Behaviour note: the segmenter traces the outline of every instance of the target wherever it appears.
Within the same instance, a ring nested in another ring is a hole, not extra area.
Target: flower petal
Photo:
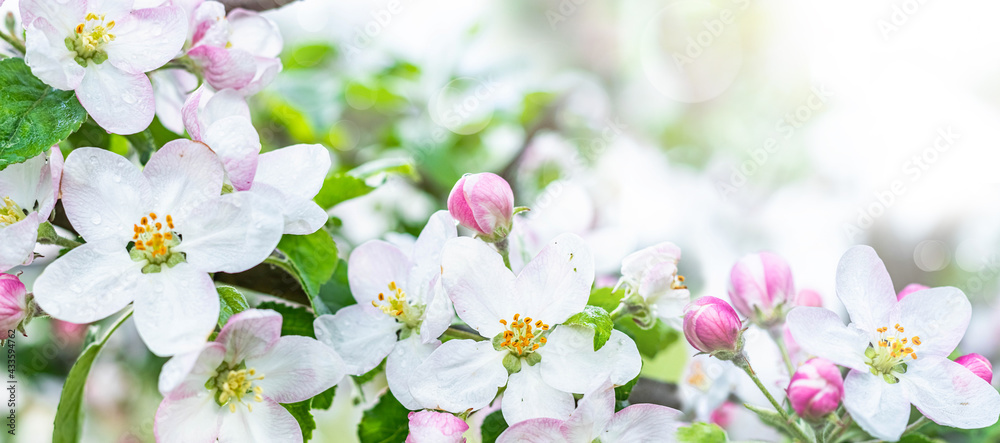
[[[345,365],[340,356],[329,347],[312,338],[308,337],[290,335],[281,337],[266,354],[246,359],[247,365],[266,377],[257,383],[261,387],[266,396],[280,403],[293,403],[303,401],[319,394],[337,384],[345,376]]]
[[[842,257],[838,265],[836,286],[838,296],[850,315],[851,323],[874,336],[876,329],[884,325],[889,311],[896,302],[896,297],[890,277],[882,261],[870,246],[856,246],[849,249]]]
[[[0,227],[0,242],[3,246],[0,250],[0,272],[4,272],[14,267],[33,261],[33,251],[36,245],[38,226],[42,220],[37,212],[32,212],[25,218],[7,227]]]
[[[885,325],[891,328],[898,323],[904,328],[906,337],[918,336],[922,341],[915,349],[920,359],[926,355],[948,356],[963,338],[970,322],[972,309],[971,304],[965,294],[959,289],[952,287],[939,287],[916,292],[905,297],[896,304],[890,316],[890,321]]]
[[[235,412],[231,413],[225,409],[220,413],[223,417],[218,439],[219,443],[270,442],[302,442],[303,438],[300,426],[291,413],[275,401],[265,396],[262,402],[251,402],[252,412],[245,407],[237,406]]]
[[[223,344],[227,348],[227,361],[241,361],[247,358],[257,357],[266,353],[275,345],[280,337],[282,321],[282,316],[273,310],[250,309],[234,315],[230,318],[217,337],[216,342]]]
[[[330,152],[320,144],[298,144],[260,154],[253,185],[262,184],[270,186],[289,196],[307,200],[312,200],[319,192],[329,171],[331,164]]]
[[[178,231],[183,237],[182,243],[173,250],[186,253],[188,262],[199,269],[209,272],[242,272],[264,261],[272,252],[280,240],[284,225],[282,215],[265,201],[251,193],[240,192],[222,195],[203,202],[192,210],[189,217],[175,220]]]
[[[452,414],[433,411],[422,411],[418,412],[409,412],[408,417],[409,433],[404,443],[466,443],[465,439],[462,434],[469,429],[469,425],[463,419]]]
[[[545,443],[570,442],[563,435],[561,431],[562,420],[547,418],[543,418],[519,422],[508,427],[496,440],[497,443]]]
[[[145,213],[146,205],[152,198],[149,183],[136,166],[123,157],[103,149],[85,147],[74,150],[67,158],[64,166],[61,188],[63,206],[67,217],[76,231],[89,243],[107,240],[124,248],[131,239],[134,233],[131,228]]]
[[[492,337],[504,331],[504,327],[498,322],[502,319],[510,320],[515,313],[525,314],[526,303],[515,289],[515,277],[504,265],[501,256],[483,241],[461,236],[446,243],[442,257],[442,281],[446,292],[451,299],[460,318],[485,337]]]
[[[413,377],[418,375],[413,369],[417,368],[441,343],[436,340],[432,343],[424,344],[416,334],[411,334],[408,338],[398,341],[386,359],[386,376],[389,387],[396,399],[407,409],[416,410],[422,409],[422,405],[413,398],[409,390],[410,381]]]
[[[501,361],[507,353],[495,351],[490,341],[451,340],[436,349],[414,372],[424,375],[410,380],[410,392],[414,399],[425,407],[431,409],[439,409],[451,412],[463,412],[469,409],[480,409],[489,405],[497,394],[497,390],[507,383],[507,372]]]
[[[821,357],[843,366],[861,371],[868,371],[867,365],[864,360],[864,353],[870,342],[868,334],[853,327],[845,326],[839,316],[834,312],[824,308],[806,307],[798,307],[790,311],[787,317],[787,324],[792,335],[799,347],[813,355]]]
[[[169,396],[162,401],[155,414],[154,427],[156,442],[167,443],[181,442],[206,443],[215,442],[218,437],[223,417],[219,412],[221,408],[215,401],[213,396],[203,389],[198,395]]]
[[[253,80],[257,70],[256,61],[252,55],[244,51],[206,45],[200,45],[188,51],[187,55],[202,67],[205,81],[214,88],[220,90],[228,88],[237,89],[244,87]]]
[[[522,362],[520,371],[510,375],[502,402],[502,412],[506,423],[516,423],[530,419],[543,418],[568,419],[573,412],[575,400],[572,394],[554,388],[544,382],[539,372],[539,364],[532,366]]]
[[[8,197],[24,209],[35,212],[35,206],[40,196],[39,188],[47,183],[45,178],[47,165],[45,154],[29,158],[25,162],[10,164],[0,172],[0,198]],[[50,182],[47,187],[51,188]]]
[[[454,220],[447,211],[442,210],[435,212],[431,216],[414,243],[411,256],[412,267],[409,274],[409,289],[418,292],[417,299],[427,304],[433,297],[436,284],[440,279],[443,249],[447,241],[457,236],[457,231]]]
[[[110,64],[90,64],[76,92],[77,98],[90,115],[101,127],[109,132],[125,135],[137,133],[147,128],[152,121],[155,113],[155,101],[151,83],[144,73],[128,73],[117,68]]]
[[[249,118],[240,116],[231,116],[216,121],[203,130],[202,134],[203,140],[219,157],[225,166],[226,173],[236,190],[246,190],[251,187],[258,164],[258,154],[261,147],[259,137]]]
[[[615,408],[615,400],[614,385],[608,379],[595,389],[585,394],[570,417],[563,426],[563,432],[569,441],[592,441],[600,436],[601,432],[605,429],[613,417]]]
[[[184,214],[200,202],[217,195],[221,192],[224,176],[222,166],[213,152],[203,144],[184,139],[179,139],[169,142],[151,156],[142,173],[148,180],[152,189],[156,189],[155,200],[152,210],[163,216],[167,214],[184,219]]]
[[[18,3],[21,20],[23,24],[26,28],[40,18],[44,19],[48,21],[64,32],[71,30],[85,17],[87,4],[86,2],[67,2],[63,4],[59,4],[46,0],[22,0]]]
[[[214,376],[215,371],[225,358],[226,351],[224,346],[216,342],[207,342],[199,350],[177,355],[166,362],[161,369],[158,381],[158,391],[166,397],[172,394],[184,396],[197,394],[204,390],[205,381]]]
[[[135,323],[139,334],[152,352],[159,356],[167,356],[192,351],[200,347],[215,328],[218,319],[220,307],[219,300],[214,284],[208,274],[185,263],[181,263],[158,273],[146,274],[135,301]]]
[[[262,57],[253,57],[256,64],[255,73],[253,79],[249,83],[242,87],[238,88],[239,92],[246,96],[250,96],[259,92],[265,87],[271,83],[282,70],[283,66],[280,58]]]
[[[329,218],[328,213],[311,199],[302,199],[291,197],[268,185],[260,183],[256,179],[250,191],[280,209],[284,221],[283,234],[306,235],[315,232],[324,226]]]
[[[85,244],[73,249],[46,267],[35,281],[33,289],[35,300],[45,312],[58,319],[75,323],[87,323],[102,319],[124,308],[133,298],[141,287],[139,285],[144,276],[141,272],[141,265],[131,260],[124,248],[106,248],[107,244],[95,243]]]
[[[169,130],[177,134],[181,134],[185,131],[183,108],[189,92],[198,87],[198,81],[195,75],[183,70],[171,69],[167,70],[158,70],[149,73],[154,92],[156,115],[161,123]],[[189,131],[191,138],[197,140],[196,134]]]
[[[375,368],[391,352],[397,341],[396,333],[402,326],[395,319],[369,306],[359,305],[350,305],[339,310],[333,315],[322,315],[313,322],[318,339],[336,351],[345,360],[347,373],[353,375],[361,375]]]
[[[1000,415],[1000,393],[984,380],[961,365],[941,356],[927,355],[909,363],[907,372],[900,376],[901,383],[905,389],[907,398],[928,418],[941,425],[966,429],[973,429],[986,427],[996,423]]]
[[[49,150],[48,161],[46,165],[42,167],[42,174],[41,181],[35,191],[35,199],[38,203],[38,210],[39,216],[43,219],[47,219],[50,215],[59,197],[60,186],[64,161],[62,154],[57,145]]]
[[[593,350],[594,330],[585,327],[561,325],[549,334],[547,344],[541,347],[538,352],[542,355],[541,374],[546,383],[560,390],[573,393],[586,393],[595,389],[608,379],[616,385],[623,385],[635,378],[641,369],[641,358],[633,340],[620,331],[612,330],[610,339],[597,351]]]
[[[516,281],[516,292],[522,297],[531,301],[530,313],[522,313],[551,324],[561,323],[571,316],[583,310],[587,302],[594,279],[594,260],[583,239],[574,234],[562,234],[549,243],[519,274]]]
[[[231,33],[230,40],[235,47],[247,51],[255,56],[264,57],[278,57],[283,47],[283,42],[281,34],[276,24],[266,17],[256,12],[243,9],[236,9],[229,13],[227,17],[230,25]]]
[[[348,280],[352,295],[359,304],[368,305],[377,299],[379,293],[389,293],[388,285],[392,282],[404,290],[408,289],[407,278],[410,266],[409,258],[396,246],[382,240],[371,240],[357,247],[351,254],[348,261]]]
[[[116,21],[114,29],[115,39],[107,43],[105,47],[108,57],[107,61],[123,71],[130,73],[143,73],[159,68],[179,54],[187,36],[188,20],[182,8],[175,6],[165,5],[158,7],[134,10],[128,15]]]
[[[435,340],[449,328],[455,316],[454,308],[443,287],[439,279],[431,283],[433,294],[428,302],[422,323],[420,329],[420,335],[424,343],[429,343]]]
[[[847,376],[844,384],[845,394],[843,402],[845,407],[861,428],[876,438],[891,441],[895,441],[899,439],[907,424],[910,413],[910,404],[906,397],[903,385],[899,383],[893,384],[886,383],[881,377],[866,372],[851,370]]]
[[[63,41],[65,34],[65,29],[72,29],[72,24],[69,28],[61,29],[56,27],[46,18],[40,17],[28,26],[26,20],[26,47],[25,62],[30,68],[33,74],[45,83],[57,89],[68,90],[77,89],[84,77],[85,69],[75,61],[75,53],[68,50]]]
[[[601,442],[613,443],[666,441],[671,441],[665,436],[674,436],[681,425],[681,412],[664,406],[648,404],[637,404],[625,408],[614,415],[607,427],[599,437]]]

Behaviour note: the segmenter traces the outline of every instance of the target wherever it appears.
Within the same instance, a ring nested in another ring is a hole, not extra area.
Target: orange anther
[[[155,213],[151,212],[150,211],[149,215],[151,219],[155,221],[157,219],[157,215]]]

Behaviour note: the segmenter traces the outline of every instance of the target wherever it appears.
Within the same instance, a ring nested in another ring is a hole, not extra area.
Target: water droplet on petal
[[[129,104],[133,104],[136,103],[137,99],[136,98],[133,94],[127,92],[122,95],[122,99],[125,103]]]
[[[91,222],[95,225],[97,225],[101,224],[102,220],[102,218],[100,214],[94,213],[91,218]]]

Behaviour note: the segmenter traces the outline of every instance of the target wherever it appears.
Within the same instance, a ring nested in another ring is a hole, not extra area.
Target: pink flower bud
[[[810,289],[804,289],[799,291],[795,301],[795,306],[819,307],[823,307],[822,297],[818,292]]]
[[[843,380],[839,370],[836,365],[829,361],[821,358],[813,358],[801,365],[792,377],[787,390],[789,400],[793,408],[800,416],[810,420],[817,420],[836,410],[844,394]]]
[[[796,294],[791,272],[788,263],[778,255],[766,252],[744,256],[731,269],[729,295],[736,310],[756,324],[767,326],[782,322],[786,311],[792,307]]]
[[[988,383],[992,383],[992,366],[989,360],[980,354],[972,353],[960,357],[955,360],[955,362],[965,367],[984,380]]]
[[[514,210],[514,198],[513,193],[508,183],[498,175],[490,173],[481,173],[477,174],[466,174],[455,185],[448,198],[448,209],[453,218],[462,225],[476,232],[487,239],[497,240],[505,237],[510,232]]]
[[[699,299],[689,305],[684,316],[683,329],[686,338],[691,345],[702,352],[713,354],[721,352],[730,353],[740,352],[741,346],[741,337],[742,323],[733,308],[726,302],[715,297],[707,296]]]
[[[418,412],[412,412],[408,413],[409,423],[409,434],[404,443],[463,443],[467,440],[462,435],[470,427],[464,420],[449,413],[445,413],[426,410]]]
[[[0,330],[11,330],[18,329],[21,322],[28,316],[28,304],[25,286],[22,284],[17,276],[9,274],[0,274]]]
[[[715,424],[724,429],[728,429],[733,424],[740,409],[734,402],[726,401],[710,414],[710,422]]]
[[[927,286],[915,283],[911,283],[902,289],[897,295],[897,301],[902,299],[911,293],[930,288]]]

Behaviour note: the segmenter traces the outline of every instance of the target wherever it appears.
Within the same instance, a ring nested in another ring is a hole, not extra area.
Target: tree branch
[[[295,0],[220,0],[225,6],[227,11],[237,8],[240,8],[257,11],[262,11],[279,8],[280,7],[290,3]]]

